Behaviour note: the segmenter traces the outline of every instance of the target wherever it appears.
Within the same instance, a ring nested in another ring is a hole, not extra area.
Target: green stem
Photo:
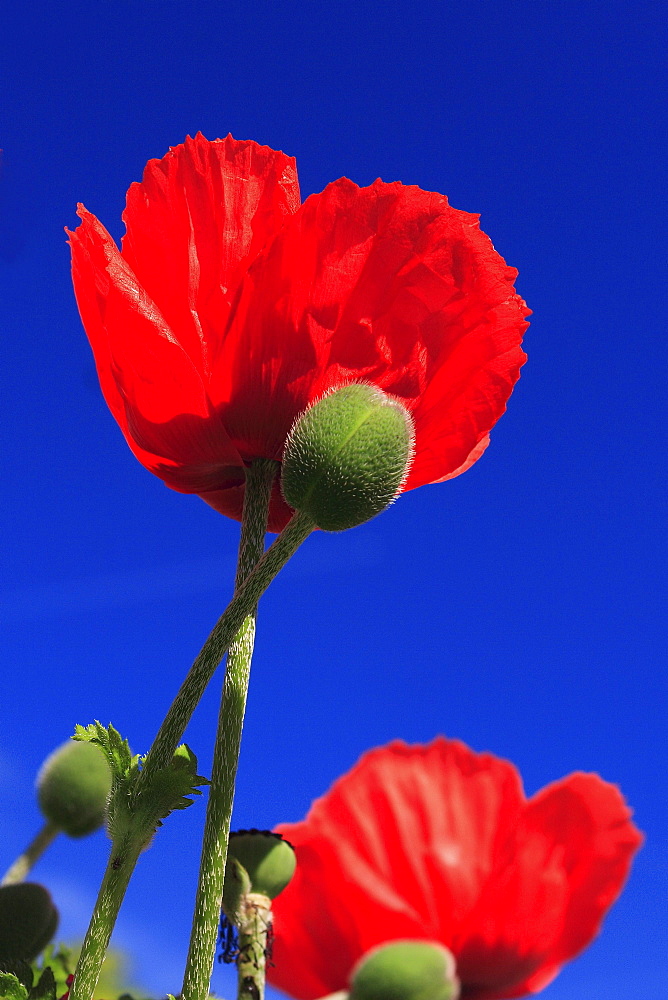
[[[238,928],[239,954],[237,960],[238,979],[237,1000],[264,1000],[267,946],[267,940],[272,921],[271,901],[268,897],[250,892],[245,898],[245,917]]]
[[[71,1000],[90,1000],[96,987],[100,972],[115,922],[131,876],[143,846],[142,840],[125,836],[121,841],[113,842],[107,867],[86,936],[83,943],[69,995]]]
[[[145,783],[156,770],[167,766],[206,687],[247,616],[252,613],[259,599],[280,570],[316,526],[307,514],[295,513],[281,533],[237,590],[227,608],[215,626],[181,686],[160,728],[146,759],[141,779]]]
[[[236,592],[226,610],[215,625],[177,694],[145,760],[138,784],[137,799],[145,795],[148,801],[151,794],[151,777],[171,765],[174,753],[189,721],[209,681],[248,615],[252,614],[260,597],[281,569],[315,527],[314,523],[308,515],[296,513]],[[125,891],[138,857],[146,843],[147,829],[136,827],[131,838],[126,838],[121,849],[113,849],[78,962],[70,996],[72,1000],[91,1000],[108,944]]]
[[[13,863],[2,878],[0,886],[21,883],[37,861],[54,840],[60,831],[60,827],[48,821],[38,833],[25,850]]]
[[[206,1000],[213,966],[219,921],[235,784],[254,642],[256,607],[244,620],[228,654],[217,731],[203,840],[199,877],[189,949],[187,958],[182,991],[182,1000]],[[257,462],[252,465],[246,482],[242,529],[235,587],[239,588],[263,554],[271,487],[275,472],[275,464]]]

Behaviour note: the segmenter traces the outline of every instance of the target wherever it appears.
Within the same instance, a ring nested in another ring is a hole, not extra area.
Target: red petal
[[[474,447],[462,465],[450,473],[437,480],[432,481],[435,483],[445,482],[462,474],[470,468],[482,455],[486,450],[490,442],[489,434],[487,435]]]
[[[552,980],[564,963],[584,949],[598,933],[604,915],[620,893],[642,836],[631,821],[630,812],[617,788],[594,775],[574,774],[544,789],[530,800],[516,828],[511,831],[495,870],[478,903],[457,935],[458,972],[467,987],[465,995],[476,1000],[497,1000],[539,991]]]
[[[278,828],[297,849],[298,866],[294,880],[275,902],[276,922],[275,968],[270,972],[271,981],[302,1000],[308,1000],[345,987],[353,965],[369,948],[388,940],[404,938],[433,939],[448,944],[458,924],[474,904],[489,873],[498,846],[499,830],[516,819],[524,803],[519,776],[513,766],[488,754],[476,755],[461,743],[440,739],[426,746],[408,746],[400,741],[369,753],[321,799],[316,802],[304,822]]]
[[[396,183],[361,188],[343,178],[307,200],[248,271],[214,374],[216,402],[222,406],[226,424],[247,453],[280,458],[283,443],[294,417],[314,399],[333,386],[360,379],[371,382],[402,399],[416,415],[417,456],[409,487],[448,477],[464,466],[502,411],[524,356],[519,348],[527,309],[511,287],[515,272],[508,268],[479,229],[476,218],[451,208],[445,197]]]
[[[200,134],[171,149],[164,158],[149,160],[141,182],[130,186],[124,218],[127,230],[121,251],[147,294],[153,299],[178,340],[203,376],[210,376],[210,358],[222,338],[230,306],[241,277],[250,262],[280,228],[285,217],[295,212],[301,203],[294,159],[251,141],[238,142],[231,138],[209,142]]]
[[[352,968],[368,949],[383,942],[404,938],[435,940],[453,949],[466,1000],[502,1000],[541,990],[565,962],[584,948],[597,932],[604,914],[618,896],[642,838],[618,789],[594,775],[575,774],[546,788],[527,803],[515,767],[488,754],[475,754],[461,743],[439,739],[427,746],[409,747],[399,741],[367,754],[315,804],[303,822],[278,828],[296,847],[298,863],[294,880],[275,902],[276,966],[269,973],[271,981],[300,1000],[309,1000],[346,987]]]
[[[131,269],[121,256],[109,234],[96,218],[80,206],[81,225],[70,236],[74,288],[83,323],[91,343],[104,396],[134,453],[144,465],[174,488],[192,492],[222,484],[226,477],[225,466],[234,466],[239,477],[240,458],[216,415],[212,415],[200,375],[174,336],[157,307],[140,285]]]

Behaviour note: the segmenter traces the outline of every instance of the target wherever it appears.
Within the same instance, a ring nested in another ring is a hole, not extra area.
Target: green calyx
[[[261,894],[272,900],[287,886],[295,871],[296,859],[293,847],[279,835],[269,831],[241,830],[230,834],[223,895],[223,908],[229,919],[235,922],[235,915],[238,911],[240,897],[250,892]]]
[[[436,943],[420,941],[396,941],[376,948],[367,953],[353,970],[349,995],[349,1000],[458,1000],[460,988],[455,972],[455,963],[452,954],[444,947]]]
[[[68,741],[55,750],[45,761],[38,775],[36,785],[39,806],[46,819],[72,837],[81,837],[91,833],[103,824],[112,780],[109,766],[97,748],[88,743]]]
[[[286,501],[293,509],[308,514],[319,528],[329,531],[341,531],[365,522],[383,510],[398,496],[412,461],[414,436],[411,417],[403,406],[374,386],[355,383],[330,393],[311,406],[298,418],[288,436],[282,466],[282,489]]]
[[[59,915],[48,891],[39,883],[24,882],[16,884],[0,886],[0,969],[7,963],[22,961],[29,962],[36,958],[54,936],[58,925]]]

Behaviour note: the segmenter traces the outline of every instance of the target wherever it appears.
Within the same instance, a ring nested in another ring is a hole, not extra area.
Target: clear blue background
[[[23,847],[40,823],[31,786],[41,759],[80,722],[112,720],[138,751],[145,751],[189,663],[230,595],[238,528],[196,499],[171,492],[135,462],[102,399],[72,293],[63,225],[73,226],[79,199],[119,238],[125,191],[149,160],[190,134],[252,138],[296,156],[304,197],[343,174],[364,185],[379,176],[446,193],[455,207],[482,213],[482,225],[506,260],[521,270],[517,288],[535,311],[526,342],[530,359],[484,459],[460,479],[407,494],[379,519],[346,534],[311,538],[262,601],[234,824],[264,827],[297,818],[365,749],[397,737],[423,742],[442,732],[515,761],[530,792],[576,769],[593,770],[622,787],[648,840],[599,940],[543,993],[546,1000],[663,1000],[666,995],[666,792],[663,478],[666,368],[665,205],[665,8],[658,2],[424,0],[418,3],[119,0],[111,3],[6,4],[0,17],[1,179],[2,521],[2,869]],[[203,801],[170,819],[137,869],[114,939],[136,957],[136,976],[155,996],[180,989],[204,811]],[[35,871],[59,901],[65,937],[82,936],[107,854],[101,832],[87,841],[59,841]],[[187,737],[208,771],[217,705],[217,683],[202,702]],[[213,989],[230,997],[231,979],[217,969]]]

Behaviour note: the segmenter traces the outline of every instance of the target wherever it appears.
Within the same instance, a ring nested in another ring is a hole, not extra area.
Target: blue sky
[[[455,207],[477,213],[500,253],[521,272],[516,286],[535,313],[525,342],[530,359],[485,457],[462,478],[406,494],[383,516],[346,534],[312,536],[262,600],[234,824],[261,827],[296,819],[363,750],[396,737],[423,742],[442,732],[515,761],[529,793],[574,770],[593,770],[621,786],[648,840],[599,940],[542,994],[548,1000],[582,1000],[613,995],[639,1000],[664,998],[667,866],[664,438],[665,348],[665,26],[662,5],[655,2],[427,0],[418,5],[336,2],[320,7],[295,3],[117,0],[113,4],[45,3],[6,7],[0,17],[0,144],[4,151],[0,193],[0,284],[3,532],[2,561],[3,724],[0,740],[4,867],[22,849],[40,821],[30,788],[41,760],[80,723],[111,720],[137,751],[146,751],[179,683],[230,594],[239,529],[197,499],[172,493],[135,461],[103,402],[71,289],[63,226],[76,224],[75,204],[82,200],[119,239],[125,191],[147,162],[194,132],[254,139],[296,156],[303,197],[343,174],[364,185],[379,176],[446,193]],[[134,954],[137,977],[156,995],[180,989],[204,811],[202,802],[170,819],[141,863],[121,915],[116,940]],[[82,936],[107,854],[103,833],[84,842],[59,841],[34,874],[54,891],[65,937]],[[208,771],[218,702],[212,687],[186,736]],[[212,986],[229,998],[231,981],[217,969]]]

